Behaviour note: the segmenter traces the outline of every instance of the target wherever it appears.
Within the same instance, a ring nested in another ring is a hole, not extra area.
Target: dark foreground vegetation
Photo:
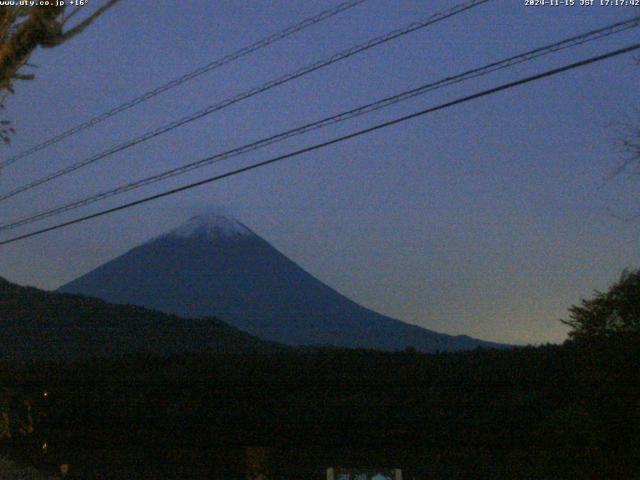
[[[561,345],[452,353],[424,354],[409,350],[393,353],[359,350],[321,349],[303,351],[266,344],[213,320],[202,333],[209,348],[205,354],[155,354],[154,340],[193,339],[192,347],[200,338],[168,335],[180,331],[178,318],[136,318],[109,318],[109,305],[80,297],[72,297],[74,308],[53,308],[59,296],[21,290],[5,283],[3,301],[6,331],[14,333],[27,325],[46,326],[39,337],[44,347],[51,331],[66,335],[58,326],[78,327],[77,317],[91,313],[107,323],[98,322],[102,336],[91,336],[92,329],[69,330],[69,335],[86,343],[85,354],[98,337],[108,341],[109,333],[135,331],[136,345],[146,342],[143,353],[54,363],[50,360],[39,363],[0,362],[0,447],[16,461],[35,465],[52,474],[60,464],[71,464],[70,477],[86,479],[215,479],[254,478],[261,473],[272,479],[322,479],[327,466],[402,468],[405,479],[488,478],[640,478],[640,271],[626,273],[608,290],[569,309],[570,340]],[[139,336],[153,327],[156,319],[167,335]],[[140,309],[141,317],[158,314]],[[9,425],[13,438],[6,438]],[[50,318],[44,312],[58,312]]]
[[[362,350],[244,355],[193,355],[164,358],[147,356],[54,365],[2,366],[1,382],[37,396],[45,389],[49,393],[42,402],[48,416],[36,426],[36,434],[13,450],[13,455],[45,467],[69,462],[77,478],[244,478],[252,455],[260,456],[258,469],[270,473],[270,478],[322,478],[327,466],[383,465],[402,468],[406,478],[630,478],[640,473],[640,400],[639,336],[629,334],[571,341],[563,345],[428,355],[413,352],[383,353]],[[48,446],[46,455],[40,450],[44,440]]]

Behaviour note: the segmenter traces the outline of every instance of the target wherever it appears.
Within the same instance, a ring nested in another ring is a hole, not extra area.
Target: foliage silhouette
[[[573,329],[569,333],[570,338],[576,340],[594,339],[604,337],[613,337],[621,335],[640,335],[640,270],[623,272],[618,282],[611,286],[606,293],[596,291],[593,299],[583,300],[579,306],[574,305],[569,309],[570,313],[569,320],[560,320]]]

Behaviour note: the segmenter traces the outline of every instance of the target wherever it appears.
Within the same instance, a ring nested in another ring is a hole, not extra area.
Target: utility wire
[[[0,242],[0,246],[12,243],[95,218],[126,209],[213,182],[298,156],[317,150],[354,138],[441,110],[539,80],[640,49],[640,42],[623,48],[547,71],[454,100],[407,115],[364,129],[276,157],[192,183],[111,208],[45,228],[11,238]]]
[[[11,223],[0,225],[0,231],[12,229],[81,207],[182,174],[280,142],[289,138],[363,115],[444,87],[482,76],[568,48],[576,46],[640,26],[640,15],[633,18],[541,47],[452,76],[386,98],[288,130],[203,159],[108,190],[41,212],[15,220]]]
[[[305,19],[278,32],[196,69],[111,109],[69,129],[5,160],[0,163],[0,169],[10,165],[30,155],[57,143],[79,132],[83,131],[156,96],[174,88],[195,78],[232,62],[294,34],[363,3],[368,0],[350,0]],[[76,9],[72,14],[80,10]]]
[[[443,12],[434,14],[426,19],[405,26],[314,63],[236,95],[158,128],[93,156],[80,161],[0,195],[0,202],[77,170],[109,156],[151,139],[249,98],[291,81],[372,48],[431,25],[438,22],[490,1],[492,0],[471,0],[453,7]]]

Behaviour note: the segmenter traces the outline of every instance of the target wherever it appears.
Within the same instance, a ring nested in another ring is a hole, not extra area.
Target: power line
[[[155,200],[239,174],[317,150],[382,129],[431,113],[506,90],[594,63],[640,49],[640,43],[633,45],[547,71],[454,100],[407,115],[364,129],[276,157],[261,162],[237,169],[160,193],[81,217],[49,227],[11,238],[0,242],[0,246],[12,243],[102,216]]]
[[[0,195],[0,201],[7,199],[77,170],[114,154],[151,139],[249,98],[333,64],[372,48],[426,27],[492,0],[471,0],[439,13],[434,14],[426,19],[402,27],[319,61],[301,68],[293,72],[269,81],[259,86],[236,95],[151,131],[93,156],[80,161]]]
[[[455,75],[389,97],[294,128],[194,162],[175,168],[108,190],[41,212],[15,220],[11,223],[0,225],[0,231],[12,229],[81,207],[145,186],[200,168],[262,148],[305,133],[354,118],[424,94],[431,91],[482,76],[568,48],[606,37],[640,25],[640,15],[628,20],[619,22],[541,47]]]
[[[7,159],[0,163],[0,169],[10,165],[21,159],[57,143],[77,133],[85,130],[152,98],[209,72],[241,58],[263,48],[341,13],[363,3],[368,0],[350,0],[305,19],[278,32],[196,69],[115,107],[67,130]]]

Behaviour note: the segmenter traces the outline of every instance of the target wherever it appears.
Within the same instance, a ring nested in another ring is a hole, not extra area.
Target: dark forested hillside
[[[0,360],[7,361],[46,360],[74,360],[135,353],[143,353],[164,355],[198,351],[244,353],[271,350],[278,347],[258,339],[216,319],[185,319],[130,305],[112,305],[100,300],[82,296],[47,292],[33,288],[21,287],[0,279],[0,337],[2,341]]]

